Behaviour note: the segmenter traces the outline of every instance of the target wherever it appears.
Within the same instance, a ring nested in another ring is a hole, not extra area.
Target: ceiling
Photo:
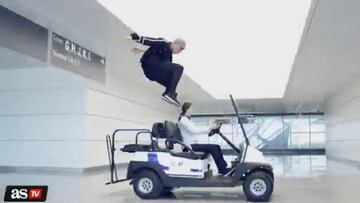
[[[297,0],[293,1],[283,0],[229,0],[225,1],[215,0],[199,0],[195,1],[185,0],[176,3],[176,7],[172,7],[172,1],[166,0],[140,0],[136,1],[126,0],[121,1],[107,0],[98,1],[125,23],[130,26],[132,30],[142,35],[156,37],[163,37],[170,41],[178,37],[184,38],[187,42],[184,52],[174,55],[174,62],[183,64],[185,73],[216,99],[226,99],[228,94],[232,93],[235,98],[281,98],[284,92],[307,16],[312,0]],[[168,5],[169,9],[163,9]]]
[[[282,112],[305,111],[323,111],[323,105],[327,98],[346,85],[360,77],[360,23],[358,23],[360,5],[360,1],[356,0],[339,1],[333,0],[324,1],[314,0],[310,11],[300,44],[283,98],[275,99],[249,99],[237,101],[243,111],[250,112]],[[46,65],[46,64],[7,49],[0,46],[0,69],[11,67],[16,67],[20,68],[27,67]],[[215,100],[210,98],[206,101],[198,102],[194,109],[195,112],[204,113],[223,113],[232,112],[231,106],[228,100]],[[190,91],[191,87],[187,86],[181,91]],[[186,100],[190,102],[192,97],[187,97]]]
[[[338,1],[333,0],[329,1],[322,1],[316,0],[312,16],[309,16],[312,21],[309,21],[308,30],[305,34],[302,45],[298,52],[284,97],[285,102],[289,108],[293,108],[297,106],[306,105],[319,106],[322,110],[322,105],[327,98],[340,89],[360,76],[360,26],[359,21],[360,15],[359,11],[360,7],[360,1],[356,0]]]
[[[360,23],[358,23],[360,18],[360,1],[356,0],[339,1],[333,0],[324,1],[314,0],[310,11],[301,41],[293,66],[283,99],[268,99],[238,100],[245,111],[266,112],[282,112],[305,111],[323,111],[324,102],[330,96],[343,87],[355,80],[360,78]],[[216,113],[222,109],[228,109],[229,105],[228,101],[220,101],[201,103],[195,110],[200,113]]]

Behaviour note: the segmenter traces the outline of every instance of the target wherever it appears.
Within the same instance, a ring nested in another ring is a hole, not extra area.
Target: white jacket
[[[178,126],[181,132],[183,139],[184,144],[185,144],[190,147],[191,147],[191,144],[196,144],[197,142],[197,138],[196,140],[197,135],[201,134],[205,134],[209,133],[210,129],[207,127],[202,127],[198,126],[187,117],[185,116],[181,116],[179,123],[178,121]]]

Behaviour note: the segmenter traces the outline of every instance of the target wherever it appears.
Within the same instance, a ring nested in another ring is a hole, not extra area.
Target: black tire
[[[146,170],[141,172],[136,175],[133,184],[133,188],[136,195],[142,199],[155,199],[161,196],[163,189],[162,183],[158,175],[152,171],[148,170]]]
[[[267,174],[266,174],[269,178],[271,181],[271,185],[272,185],[271,189],[271,193],[270,196],[273,192],[274,188],[274,180],[271,175]]]
[[[163,187],[163,191],[166,192],[170,192],[174,190],[176,188],[172,187]]]
[[[161,197],[170,198],[174,196],[173,192],[172,191],[176,188],[172,187],[163,187],[161,194]]]
[[[257,171],[252,173],[247,176],[244,183],[243,184],[243,190],[246,196],[249,201],[258,202],[267,201],[270,199],[273,189],[273,181],[271,177],[266,173],[261,171]]]

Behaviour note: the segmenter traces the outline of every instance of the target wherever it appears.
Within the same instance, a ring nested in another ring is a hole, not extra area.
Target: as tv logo
[[[7,186],[6,188],[4,200],[6,202],[42,202],[46,201],[46,198],[48,186]]]

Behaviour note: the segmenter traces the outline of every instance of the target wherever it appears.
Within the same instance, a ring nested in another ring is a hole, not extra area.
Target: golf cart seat
[[[123,152],[133,153],[139,151],[152,151],[154,145],[154,149],[155,147],[156,149],[157,145],[156,141],[152,141],[152,144],[147,145],[145,144],[130,144],[124,145],[122,149],[120,150]]]
[[[125,152],[132,153],[139,151],[147,151],[158,150],[159,148],[158,144],[156,140],[151,139],[151,144],[137,144],[137,141],[136,144],[130,144],[124,145],[121,151]],[[152,138],[165,138],[164,135],[164,123],[157,122],[153,124],[152,130],[150,133]]]
[[[139,151],[150,151],[151,146],[149,145],[133,144],[126,144],[128,145],[124,145],[124,147],[120,150],[124,152],[133,153]]]
[[[196,160],[200,159],[201,160],[205,159],[209,157],[209,153],[200,152],[196,152],[192,151],[190,147],[185,145],[182,141],[183,141],[182,135],[180,130],[176,124],[170,121],[165,121],[164,124],[164,136],[166,136],[167,137],[165,143],[166,143],[166,147],[169,151],[170,150],[171,155],[177,157],[181,157]],[[174,148],[174,144],[179,144],[186,150],[181,152],[176,152],[172,151]]]
[[[137,139],[135,144],[130,144],[124,145],[121,151],[124,152],[133,153],[141,151],[149,152],[154,150],[157,151],[163,151],[170,152],[171,155],[177,157],[181,157],[196,160],[200,159],[201,160],[208,158],[210,154],[201,152],[196,152],[192,151],[190,147],[185,145],[182,141],[183,139],[180,130],[176,124],[170,121],[166,121],[163,123],[159,123],[161,122],[154,123],[152,127],[152,131],[146,132],[151,135],[151,137],[156,139],[151,139],[151,144],[138,144]],[[174,147],[175,143],[181,145],[184,150],[179,152],[174,152]],[[165,149],[159,147],[158,139],[165,139]]]

